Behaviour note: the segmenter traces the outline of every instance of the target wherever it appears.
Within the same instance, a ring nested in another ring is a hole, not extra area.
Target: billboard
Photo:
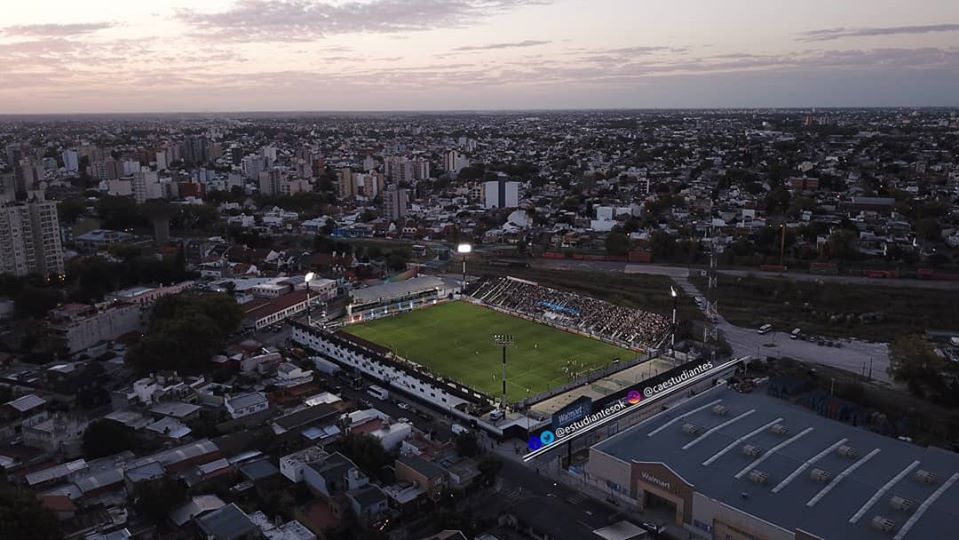
[[[554,431],[558,428],[563,428],[589,415],[592,411],[592,399],[587,396],[582,396],[552,415],[552,427]]]
[[[692,383],[701,381],[733,367],[742,362],[741,358],[728,361],[717,366],[710,361],[693,361],[660,374],[644,381],[636,386],[608,396],[591,403],[591,409],[580,416],[581,409],[573,406],[579,404],[580,399],[553,415],[554,425],[530,434],[528,445],[529,453],[522,458],[527,461],[547,450],[554,444],[577,437],[630,411],[673,393]]]

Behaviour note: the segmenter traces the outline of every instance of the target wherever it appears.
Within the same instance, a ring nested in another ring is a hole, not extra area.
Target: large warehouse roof
[[[821,417],[806,409],[759,392],[744,394],[719,386],[597,445],[594,449],[624,460],[665,464],[699,493],[788,530],[800,529],[823,538],[886,540],[941,538],[959,524],[959,484],[959,454],[936,448],[925,448]],[[884,533],[870,524],[878,514],[894,522],[893,531]],[[912,502],[911,509],[898,509],[890,502],[894,495]],[[763,484],[749,478],[753,470],[769,475]],[[757,456],[750,455],[742,448],[748,444],[762,450]],[[936,476],[932,482],[924,482],[919,477],[924,470]],[[723,415],[713,410],[718,404],[727,409]],[[816,468],[829,474],[825,475],[812,472]],[[697,429],[683,428],[692,423]],[[789,429],[784,433],[776,425]]]
[[[444,281],[438,277],[430,276],[422,276],[403,281],[392,282],[365,288],[355,289],[352,293],[354,305],[362,305],[401,298],[436,288],[441,289],[447,288]]]

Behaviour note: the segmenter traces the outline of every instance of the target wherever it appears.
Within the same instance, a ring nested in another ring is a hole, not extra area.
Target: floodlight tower
[[[671,350],[675,358],[675,346],[677,310],[677,293],[674,288],[670,285],[670,292],[672,299],[672,318],[671,341]]]
[[[514,343],[512,334],[494,334],[493,337],[494,342],[502,347],[502,388],[501,409],[505,411],[507,402],[506,377],[507,351],[507,347]]]
[[[308,326],[312,327],[310,295],[310,283],[315,277],[315,272],[309,272],[305,275],[304,279],[306,286],[307,317],[308,321]]]
[[[457,251],[462,257],[462,271],[463,277],[461,291],[461,295],[465,295],[467,287],[467,283],[466,266],[467,255],[472,252],[472,246],[468,243],[460,243],[457,247]]]

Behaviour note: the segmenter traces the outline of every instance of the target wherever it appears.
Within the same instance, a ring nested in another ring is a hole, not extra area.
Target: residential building
[[[224,405],[227,411],[233,419],[241,418],[247,416],[263,411],[269,408],[269,403],[266,396],[263,392],[250,392],[252,393],[242,394],[225,400]]]
[[[234,503],[232,503],[218,509],[202,514],[194,520],[197,526],[207,540],[256,540],[260,535],[259,529],[247,514]]]
[[[20,433],[24,427],[28,428],[46,421],[50,417],[47,408],[47,401],[35,394],[28,394],[0,405],[0,439],[11,439]]]
[[[444,156],[444,168],[448,173],[457,174],[464,168],[470,166],[470,161],[468,157],[455,150],[449,150]]]
[[[56,202],[43,200],[37,196],[24,203],[10,203],[0,207],[0,273],[7,273],[20,276],[32,273],[43,275],[60,275],[64,274],[63,250]]]
[[[306,290],[298,290],[270,299],[261,298],[246,303],[242,305],[245,312],[246,324],[256,329],[260,329],[307,311],[308,304],[312,310],[330,299],[315,291],[311,287],[308,298]]]
[[[519,182],[509,181],[502,179],[485,182],[484,187],[485,198],[484,207],[488,209],[517,208],[519,202]]]
[[[393,222],[399,221],[406,217],[407,213],[408,199],[408,190],[391,185],[384,193],[383,200],[384,216],[388,221]]]
[[[337,185],[338,189],[338,198],[345,199],[354,197],[356,190],[352,170],[348,168],[343,168],[338,173],[338,181]]]
[[[438,499],[447,485],[446,473],[441,467],[418,456],[402,456],[395,461],[395,473],[398,481],[411,481],[427,492],[432,499]]]
[[[369,484],[368,479],[349,458],[337,452],[331,455],[323,461],[311,463],[305,466],[302,471],[304,481],[313,493],[324,496],[329,499],[338,494],[360,488]]]
[[[65,170],[69,172],[74,172],[74,173],[79,171],[79,157],[77,151],[73,149],[69,149],[63,151],[61,155],[63,160]]]
[[[163,188],[160,183],[158,173],[154,171],[145,170],[133,173],[132,180],[132,193],[137,203],[141,204],[149,200],[163,198]]]
[[[323,448],[316,446],[312,446],[303,450],[284,456],[279,459],[280,469],[281,474],[294,483],[298,483],[303,481],[303,469],[307,464],[324,460],[330,455]]]
[[[68,304],[50,311],[48,318],[50,331],[56,336],[62,339],[70,354],[79,352],[105,341],[112,341],[128,333],[142,330],[145,326],[144,310],[139,304],[105,303],[94,306],[79,304]]]
[[[42,422],[22,429],[23,444],[35,448],[52,453],[60,452],[66,455],[79,455],[83,434],[89,422],[85,418],[68,414],[57,414]]]
[[[354,514],[362,523],[369,524],[373,522],[388,512],[389,508],[388,503],[388,499],[381,489],[376,484],[370,484],[351,491],[349,491],[346,495]]]
[[[267,171],[260,172],[258,176],[259,184],[259,194],[266,196],[274,196],[282,194],[282,181],[284,178],[284,172],[278,168],[274,168]]]

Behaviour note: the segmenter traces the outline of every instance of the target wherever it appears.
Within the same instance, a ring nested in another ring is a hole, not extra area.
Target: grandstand
[[[658,346],[669,332],[670,324],[666,317],[648,311],[620,306],[601,300],[583,296],[573,292],[557,290],[539,285],[533,282],[510,277],[482,281],[474,290],[472,298],[489,306],[520,314],[557,327],[590,335],[602,340],[635,350],[644,350]]]
[[[352,323],[381,317],[401,312],[409,311],[418,307],[435,304],[439,300],[449,297],[452,293],[454,288],[448,285],[446,281],[434,276],[421,276],[402,281],[390,282],[370,287],[355,289],[351,294],[351,301],[347,308],[347,320]]]

